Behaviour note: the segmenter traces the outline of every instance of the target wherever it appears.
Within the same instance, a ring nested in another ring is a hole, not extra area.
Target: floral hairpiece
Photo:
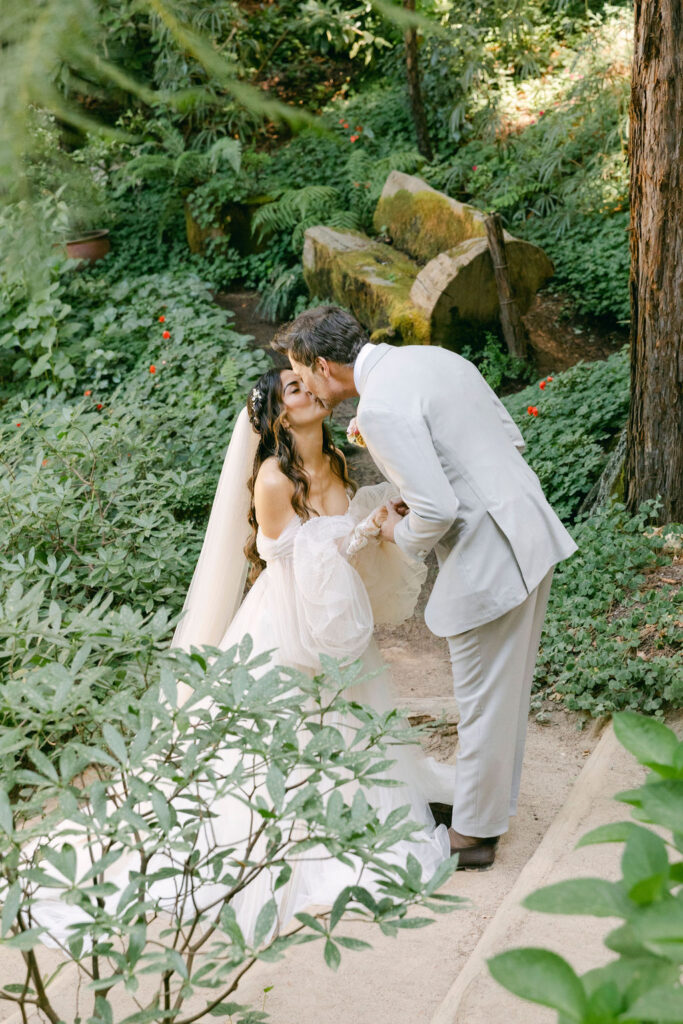
[[[252,390],[251,395],[252,404],[255,403],[263,398],[263,393],[259,387],[255,386]]]

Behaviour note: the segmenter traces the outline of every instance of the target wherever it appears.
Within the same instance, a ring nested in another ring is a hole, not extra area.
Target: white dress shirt
[[[360,394],[360,389],[359,384],[362,378],[362,372],[363,366],[368,357],[376,348],[375,344],[368,342],[361,349],[354,363],[354,381],[357,392]]]

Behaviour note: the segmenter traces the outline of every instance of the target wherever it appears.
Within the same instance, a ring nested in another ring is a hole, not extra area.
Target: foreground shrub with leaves
[[[428,880],[416,859],[392,856],[392,847],[416,833],[404,806],[381,822],[365,796],[366,788],[393,783],[379,776],[391,766],[391,744],[405,742],[406,730],[397,712],[381,714],[354,702],[346,689],[359,679],[359,664],[343,670],[327,658],[324,675],[314,679],[268,664],[268,656],[253,657],[248,637],[237,650],[155,655],[144,692],[113,693],[99,709],[96,696],[85,697],[93,720],[107,712],[99,736],[73,737],[52,761],[33,743],[0,785],[0,900],[3,904],[0,943],[18,959],[14,978],[0,981],[0,997],[26,1010],[35,1006],[56,1024],[65,1012],[53,992],[59,987],[41,943],[51,940],[71,963],[79,1015],[94,1024],[173,1021],[185,1024],[209,1014],[253,1024],[266,1016],[233,1001],[240,979],[258,960],[277,960],[291,944],[321,941],[326,962],[336,969],[343,949],[361,950],[369,944],[340,934],[348,916],[377,924],[385,935],[430,923],[431,917],[408,915],[412,907],[438,913],[456,908],[463,901],[437,891],[455,868],[449,860]],[[280,899],[299,862],[337,858],[350,867],[350,881],[329,911],[313,915],[302,912],[284,929],[279,926]],[[264,897],[254,921],[239,919],[239,895],[250,884]],[[25,700],[44,721],[35,733],[46,732],[53,710],[29,692]],[[190,699],[178,709],[176,682],[189,686]],[[222,831],[226,820],[242,822],[244,835]]]
[[[518,949],[505,952],[488,961],[493,977],[515,995],[558,1011],[557,1024],[644,1024],[651,1022],[678,1024],[683,1018],[683,985],[680,978],[683,959],[683,763],[683,744],[670,729],[658,722],[625,711],[614,718],[614,730],[621,743],[650,771],[644,786],[619,794],[616,798],[632,806],[636,820],[601,826],[580,839],[580,846],[605,842],[625,843],[621,864],[622,876],[616,883],[597,878],[575,878],[535,891],[523,903],[529,909],[547,913],[619,918],[622,923],[608,934],[604,943],[618,958],[579,977],[563,957],[544,949]]]

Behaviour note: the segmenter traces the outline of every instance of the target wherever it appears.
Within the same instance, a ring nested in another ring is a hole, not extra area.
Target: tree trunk
[[[634,512],[642,501],[660,496],[663,503],[658,522],[683,521],[683,36],[683,3],[679,0],[635,0],[635,40],[630,115],[631,211],[631,406],[627,437],[625,491],[627,506]]]
[[[527,350],[527,335],[510,281],[501,218],[497,213],[487,217],[485,221],[489,248],[494,271],[499,303],[499,315],[504,337],[510,354],[517,358],[525,358]]]
[[[433,151],[424,109],[422,97],[418,56],[418,50],[417,31],[415,27],[405,29],[404,38],[406,53],[406,69],[413,121],[416,133],[419,152],[429,161],[433,161]],[[415,0],[404,0],[404,8],[410,11],[415,11]]]

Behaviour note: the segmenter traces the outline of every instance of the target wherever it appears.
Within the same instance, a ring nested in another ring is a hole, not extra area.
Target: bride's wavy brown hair
[[[287,412],[283,402],[283,389],[280,369],[272,368],[261,377],[247,399],[247,409],[250,421],[260,438],[254,460],[252,475],[248,484],[251,497],[248,519],[252,533],[244,549],[251,566],[248,580],[253,583],[265,566],[265,562],[259,556],[256,544],[258,525],[255,512],[254,489],[259,470],[267,458],[276,457],[281,471],[295,485],[291,501],[293,511],[305,521],[318,514],[309,506],[310,481],[290,431],[282,424]],[[357,486],[349,477],[344,457],[334,444],[327,424],[322,423],[323,436],[322,451],[329,456],[332,470],[346,486],[355,493]]]

